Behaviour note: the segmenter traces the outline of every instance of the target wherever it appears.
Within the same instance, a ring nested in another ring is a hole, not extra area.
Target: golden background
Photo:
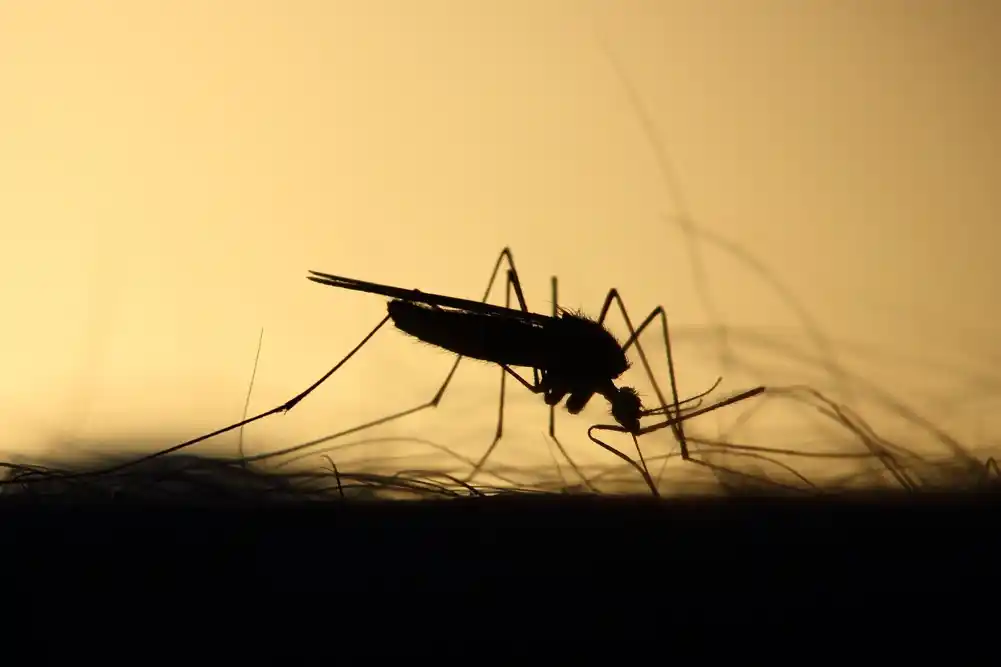
[[[878,388],[963,441],[981,460],[999,447],[1001,355],[997,317],[1001,133],[999,7],[995,2],[776,0],[582,2],[566,0],[104,1],[8,0],[0,4],[0,446],[6,458],[74,456],[163,447],[239,419],[262,327],[265,333],[250,411],[269,409],[304,388],[351,348],[384,314],[384,298],[313,285],[304,278],[308,269],[478,299],[500,248],[512,246],[531,307],[549,312],[549,275],[560,276],[561,303],[595,313],[609,287],[620,288],[636,322],[659,303],[670,313],[681,392],[695,395],[723,374],[722,394],[757,384],[808,383],[852,405],[889,439],[952,457],[937,437],[886,408]],[[245,432],[247,450],[258,453],[323,435],[430,398],[449,367],[449,357],[388,330],[293,412],[254,425]],[[494,434],[498,370],[467,360],[439,410],[397,424],[386,433],[434,439],[476,458]],[[741,441],[801,447],[859,447],[850,435],[806,418],[809,408],[774,405],[746,424]],[[507,427],[497,460],[551,467],[542,401],[509,382]],[[560,431],[578,460],[610,461],[583,434],[607,409],[596,399],[583,417],[558,416]],[[358,446],[356,456],[441,456],[424,444],[395,441]],[[690,423],[693,431],[709,432],[747,411],[742,405]],[[235,455],[235,433],[193,450]]]

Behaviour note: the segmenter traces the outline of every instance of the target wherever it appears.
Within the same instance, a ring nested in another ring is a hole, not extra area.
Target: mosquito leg
[[[558,317],[558,284],[556,276],[551,276],[551,283],[552,309],[552,317]],[[554,441],[556,440],[555,429],[555,405],[549,405],[549,432],[550,436]]]
[[[414,413],[429,407],[429,403],[414,407],[304,443],[280,450],[249,456],[244,460],[251,462],[296,454],[323,444],[366,429],[384,424]],[[713,405],[676,418],[681,419],[688,419],[739,401],[762,392],[764,388],[760,387],[730,398]],[[589,437],[597,444],[636,466],[628,457],[593,436],[592,431],[605,430],[619,432],[625,432],[619,425],[597,425],[588,431]],[[537,390],[531,384],[507,366],[502,366],[505,370],[530,391]],[[672,419],[643,429],[640,434],[651,432],[670,426]],[[495,477],[506,483],[515,483],[493,472]],[[476,466],[472,460],[466,460],[470,466]],[[693,458],[692,462],[703,463]],[[211,436],[203,436],[200,440]]]
[[[70,478],[100,475],[119,471],[155,458],[173,453],[235,429],[240,428],[274,414],[291,410],[304,398],[318,387],[345,364],[350,359],[389,321],[388,314],[346,355],[332,368],[318,380],[290,400],[283,404],[254,416],[240,421],[228,426],[179,444],[127,462],[104,469],[67,475],[63,477]]]
[[[602,441],[593,435],[594,430],[615,430],[624,431],[623,427],[615,426],[593,425],[588,430],[588,436],[590,440],[612,454],[618,457],[637,470],[648,486],[653,496],[659,498],[660,494],[657,485],[652,478],[646,466],[645,462],[641,458],[642,465],[637,463],[624,453]],[[639,451],[638,443],[637,450]]]
[[[652,323],[654,319],[659,317],[663,334],[672,395],[671,407],[676,416],[680,410],[680,405],[666,314],[662,306],[657,306],[643,321],[638,327],[634,328],[623,301],[615,287],[609,291],[599,315],[598,322],[603,323],[614,300],[630,332],[629,340],[622,346],[625,353],[631,346],[635,345],[647,375],[653,386],[662,410],[669,415],[668,403],[664,396],[639,339],[640,334]],[[682,419],[671,424],[672,430],[678,442],[683,460],[690,460],[689,452]]]
[[[509,308],[509,303],[510,289],[513,287],[520,309],[524,312],[530,312],[523,291],[519,276],[515,267],[513,257],[509,248],[505,248],[502,254],[505,253],[508,259],[509,267],[507,278],[508,294],[506,303]],[[533,376],[535,388],[538,388],[540,384],[539,369],[533,368]],[[554,307],[554,316],[555,314],[555,305]]]
[[[500,376],[500,385],[497,420],[494,438],[486,450],[472,468],[463,482],[467,484],[476,477],[496,447],[503,435],[503,427],[506,387],[506,379],[509,372],[516,376],[521,382],[526,383],[522,378],[507,367],[502,365]],[[523,310],[527,311],[527,307],[514,270],[510,268],[508,272],[505,290],[505,307],[509,308],[513,289],[517,292],[519,302]],[[508,254],[510,262],[510,251],[505,249]]]
[[[617,289],[611,288],[607,295],[598,318],[598,323],[603,323],[614,300],[631,335],[622,348],[625,353],[634,343],[648,378],[653,386],[662,412],[666,415],[680,413],[681,403],[679,399],[666,315],[661,306],[656,307],[643,321],[638,327],[634,327],[623,300]],[[640,342],[639,338],[642,332],[659,316],[661,322],[672,392],[672,403],[673,413],[669,410],[667,402]],[[673,420],[668,421],[680,449],[682,459],[687,461],[691,460],[682,420]],[[655,495],[659,495],[656,486],[651,477],[635,434],[633,434],[634,444],[639,455],[644,478]],[[591,439],[607,449],[607,445],[591,437]]]

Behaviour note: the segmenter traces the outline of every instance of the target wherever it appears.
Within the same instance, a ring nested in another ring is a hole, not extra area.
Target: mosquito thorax
[[[630,365],[619,343],[611,332],[603,325],[579,311],[561,310],[559,320],[562,337],[560,342],[563,355],[574,360],[586,360],[586,372],[596,379],[615,379],[627,370]]]

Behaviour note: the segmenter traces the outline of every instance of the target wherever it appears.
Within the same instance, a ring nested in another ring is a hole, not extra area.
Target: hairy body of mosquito
[[[613,381],[631,367],[620,344],[603,325],[581,314],[563,310],[553,317],[539,316],[523,318],[520,311],[511,310],[511,315],[499,312],[474,312],[397,299],[388,302],[388,314],[398,329],[422,341],[448,350],[462,356],[507,366],[537,368],[542,374],[541,382],[534,386],[526,384],[532,391],[543,394],[547,406],[557,405],[566,397],[566,409],[571,414],[579,414],[597,392],[611,404],[613,417],[629,432],[638,432],[641,404],[637,393],[630,387],[616,387]]]

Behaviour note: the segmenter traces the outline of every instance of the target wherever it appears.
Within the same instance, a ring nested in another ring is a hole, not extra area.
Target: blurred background
[[[636,323],[660,303],[668,311],[681,396],[704,392],[722,375],[719,397],[756,385],[806,384],[853,408],[881,437],[936,460],[984,459],[1001,448],[1001,324],[996,317],[1000,131],[1001,6],[989,0],[747,1],[422,0],[134,0],[4,0],[0,8],[0,450],[5,460],[61,460],[158,449],[228,424],[242,415],[261,331],[263,342],[250,404],[251,414],[279,405],[319,377],[364,336],[385,312],[385,298],[316,285],[304,279],[308,269],[478,299],[502,246],[512,247],[531,308],[550,312],[549,276],[560,279],[560,304],[596,314],[608,289],[619,288]],[[429,399],[443,380],[452,358],[389,328],[296,409],[247,427],[244,450],[256,454],[312,440]],[[436,444],[475,460],[495,432],[499,370],[466,360],[439,409],[315,448],[356,443],[328,453],[342,469],[378,458],[393,467],[463,468],[463,462]],[[763,396],[689,422],[692,434],[809,452],[865,453],[858,437],[803,403]],[[509,382],[505,432],[494,462],[552,475],[557,465],[542,401]],[[586,426],[609,419],[597,399],[582,416],[557,415],[557,430],[578,464],[608,465],[616,460],[587,441]],[[193,446],[191,453],[236,455],[237,434]],[[643,340],[666,388],[663,342],[653,329]],[[844,462],[812,460],[812,479],[845,474]],[[706,470],[671,462],[677,480],[707,481]],[[648,456],[674,446],[664,431],[642,440]],[[652,396],[639,364],[623,378]],[[608,325],[624,340],[623,320],[614,313]]]

